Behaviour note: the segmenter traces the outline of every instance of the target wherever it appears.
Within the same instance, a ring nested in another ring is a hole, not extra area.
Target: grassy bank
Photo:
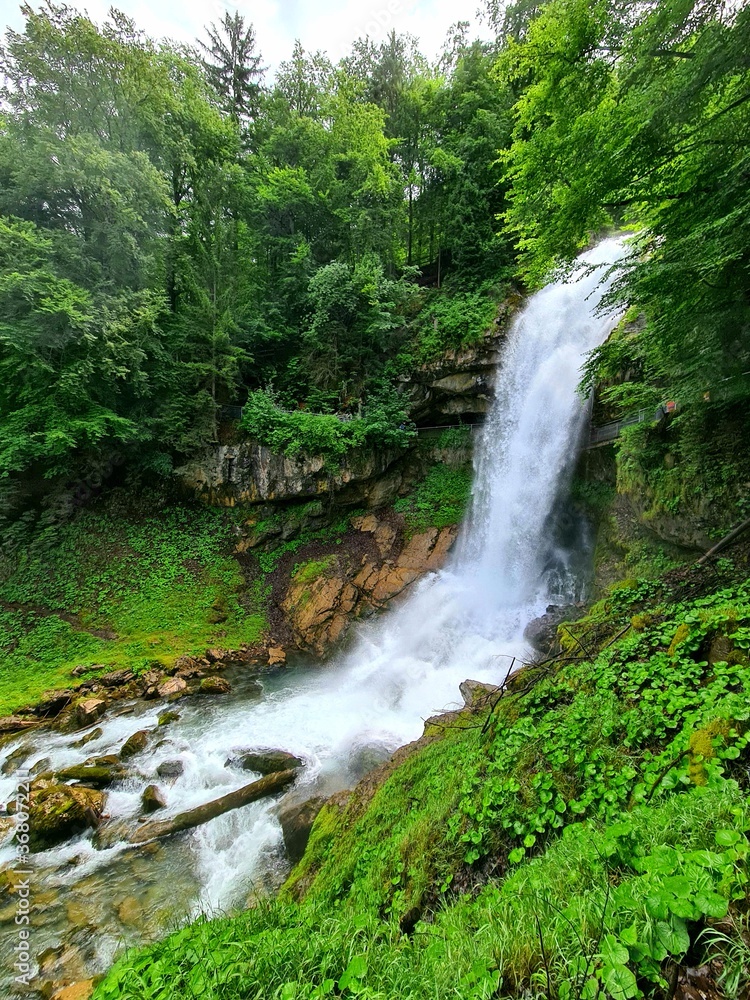
[[[96,991],[97,999],[167,1000],[171,996],[305,1000],[331,995],[386,999],[519,996],[573,998],[663,996],[685,977],[685,969],[708,965],[709,988],[736,997],[747,987],[749,950],[746,942],[750,687],[750,585],[724,566],[725,578],[674,576],[666,582],[619,587],[576,625],[559,660],[521,673],[491,714],[464,714],[431,729],[427,739],[379,784],[366,780],[348,800],[328,804],[317,819],[307,852],[279,898],[230,919],[192,924],[158,945],[123,957]]]
[[[167,666],[182,654],[203,653],[208,646],[236,647],[260,641],[267,625],[261,589],[247,582],[233,553],[234,526],[231,513],[197,506],[162,505],[156,496],[115,494],[57,528],[48,541],[5,557],[0,565],[0,715],[37,699],[45,690],[67,684],[76,665],[145,669],[153,660]]]

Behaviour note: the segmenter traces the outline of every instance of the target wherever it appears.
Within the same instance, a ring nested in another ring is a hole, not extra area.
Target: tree
[[[260,53],[256,53],[256,38],[253,24],[245,25],[245,19],[237,12],[232,16],[227,11],[218,25],[213,23],[206,29],[209,40],[209,44],[199,41],[200,46],[207,56],[202,62],[209,80],[218,94],[226,111],[238,122],[247,123],[257,118],[263,73]]]

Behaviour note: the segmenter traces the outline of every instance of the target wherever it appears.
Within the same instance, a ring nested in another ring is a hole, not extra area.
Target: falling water
[[[446,569],[423,579],[400,607],[359,628],[354,642],[325,669],[291,670],[265,679],[262,700],[243,695],[240,684],[231,698],[181,702],[179,719],[133,761],[138,773],[109,793],[108,814],[134,824],[140,811],[140,794],[162,761],[180,759],[185,771],[171,784],[162,782],[168,816],[244,785],[253,775],[225,766],[229,755],[241,747],[281,747],[305,758],[307,766],[295,794],[300,797],[351,785],[368,765],[421,734],[423,718],[455,704],[461,679],[501,682],[515,655],[524,655],[523,627],[551,601],[569,600],[576,584],[566,562],[570,554],[556,544],[551,519],[575,460],[587,412],[576,391],[585,354],[604,340],[615,320],[597,313],[610,265],[624,253],[619,243],[607,240],[580,260],[588,266],[576,281],[553,283],[531,298],[507,337],[494,406],[478,442],[472,507],[456,550]],[[280,828],[272,804],[261,802],[219,817],[185,837],[171,839],[151,854],[121,845],[97,850],[88,835],[33,858],[37,890],[49,892],[35,931],[36,950],[64,941],[75,943],[85,972],[105,967],[123,943],[136,942],[191,914],[242,905],[254,887],[284,870]],[[102,735],[79,750],[71,745],[82,734],[21,737],[0,750],[0,764],[26,740],[29,750],[26,767],[46,757],[53,771],[96,755],[115,752],[133,732],[156,725],[159,707],[140,702],[129,713],[104,720]],[[135,897],[141,914],[133,927],[122,917],[122,899]],[[14,797],[13,775],[0,779],[0,799]],[[0,939],[0,954],[6,962],[14,939],[11,931]],[[9,842],[0,851],[0,864],[13,858]],[[79,931],[70,925],[77,914]]]

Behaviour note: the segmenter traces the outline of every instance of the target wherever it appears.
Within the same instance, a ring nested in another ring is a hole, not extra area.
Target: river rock
[[[202,679],[199,686],[199,692],[205,694],[227,694],[231,692],[231,685],[229,681],[222,677],[216,676],[210,676]]]
[[[50,770],[51,766],[51,759],[47,757],[39,759],[31,768],[29,772],[32,777],[36,777]]]
[[[297,769],[304,766],[304,761],[290,753],[286,751],[277,749],[244,751],[230,757],[224,765],[239,768],[243,770],[257,772],[264,775],[291,769]]]
[[[156,772],[159,777],[169,779],[173,779],[178,777],[184,773],[184,763],[180,760],[174,760],[172,761],[165,761],[158,765]]]
[[[500,687],[490,684],[469,679],[462,682],[458,687],[467,708],[475,709],[483,707],[491,703],[500,692]]]
[[[143,909],[141,905],[135,896],[128,896],[122,900],[116,906],[116,911],[119,919],[125,926],[137,926],[142,923]]]
[[[63,769],[56,773],[56,780],[61,782],[74,781],[91,788],[105,788],[117,781],[123,780],[128,774],[115,757],[115,763],[98,763],[75,765]]]
[[[175,676],[159,685],[157,689],[157,693],[160,698],[171,700],[175,700],[183,696],[187,693],[187,682],[181,677]]]
[[[30,848],[35,851],[51,848],[88,828],[95,828],[100,820],[104,804],[104,796],[101,791],[77,786],[53,784],[45,787],[31,788],[29,810]]]
[[[151,813],[160,809],[166,807],[166,801],[162,792],[156,784],[150,784],[144,790],[141,796],[142,805],[144,812]]]
[[[326,801],[324,797],[315,797],[300,803],[280,804],[277,814],[282,829],[285,847],[290,861],[295,864],[303,857],[315,819]]]
[[[94,988],[94,979],[89,979],[62,987],[52,994],[51,1000],[90,1000],[93,994]]]
[[[119,752],[119,759],[124,760],[136,755],[144,750],[148,744],[149,734],[146,730],[141,730],[131,735],[122,746]]]
[[[275,646],[268,649],[268,663],[269,667],[280,667],[286,665],[286,653],[282,647]]]
[[[88,698],[76,704],[74,711],[75,721],[79,728],[83,728],[92,724],[98,720],[104,713],[106,709],[106,700],[97,698]]]
[[[90,732],[86,734],[70,745],[75,748],[80,748],[104,735],[101,727],[97,727]]]
[[[160,713],[157,720],[158,727],[161,727],[170,724],[171,722],[179,720],[181,714],[172,710],[167,710]]]
[[[10,753],[3,764],[1,770],[2,775],[9,775],[16,771],[20,765],[34,750],[33,746],[22,745]]]

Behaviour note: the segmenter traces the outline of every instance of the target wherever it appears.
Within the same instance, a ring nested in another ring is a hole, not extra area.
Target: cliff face
[[[419,465],[417,442],[408,449],[361,449],[350,453],[334,467],[327,466],[322,456],[290,457],[275,453],[252,439],[213,446],[177,471],[177,475],[185,487],[210,504],[227,506],[293,502],[335,497],[335,503],[344,507],[363,506],[374,510],[387,504],[408,489],[415,476],[415,462]],[[513,300],[502,304],[494,325],[474,344],[445,352],[440,358],[420,366],[401,380],[402,391],[407,400],[410,415],[419,428],[476,423],[485,417],[491,403],[502,344],[509,320],[519,303]]]

